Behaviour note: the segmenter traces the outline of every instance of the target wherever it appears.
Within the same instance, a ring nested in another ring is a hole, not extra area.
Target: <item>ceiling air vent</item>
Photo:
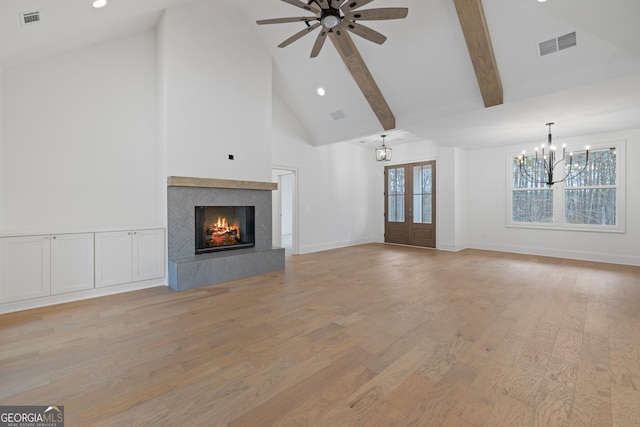
[[[563,50],[571,47],[575,47],[577,45],[576,32],[574,32],[558,37],[558,50]]]
[[[330,114],[330,115],[334,121],[335,121],[346,118],[344,111],[340,110],[338,110],[331,113]]]
[[[576,32],[572,32],[549,40],[538,43],[538,54],[540,57],[548,55],[571,47],[575,47],[577,44]]]
[[[31,25],[40,22],[41,17],[40,12],[41,11],[35,11],[31,12],[26,12],[20,13],[20,21],[22,26]]]

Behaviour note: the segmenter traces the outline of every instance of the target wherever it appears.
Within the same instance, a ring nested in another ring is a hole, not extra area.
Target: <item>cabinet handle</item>
[[[56,236],[53,236],[52,239],[56,239]]]

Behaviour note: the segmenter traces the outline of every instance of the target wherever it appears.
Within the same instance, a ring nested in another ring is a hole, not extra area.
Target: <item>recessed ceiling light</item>
[[[538,2],[545,2],[548,0],[538,0]]]
[[[324,96],[326,93],[325,89],[321,87],[320,86],[317,90],[318,95],[320,96]]]
[[[103,7],[107,4],[107,0],[95,0],[93,3],[93,7],[95,8],[99,8]]]

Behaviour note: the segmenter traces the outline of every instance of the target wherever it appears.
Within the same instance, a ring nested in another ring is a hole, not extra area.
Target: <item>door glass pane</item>
[[[431,165],[422,165],[420,166],[414,166],[413,171],[413,222],[415,223],[432,224],[432,170]]]
[[[405,214],[404,198],[405,194],[405,185],[404,168],[393,168],[388,170],[388,195],[387,218],[388,222],[404,222]]]

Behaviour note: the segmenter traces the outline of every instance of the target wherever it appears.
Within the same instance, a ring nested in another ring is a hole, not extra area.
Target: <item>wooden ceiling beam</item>
[[[395,118],[390,108],[375,81],[349,34],[347,30],[341,29],[330,31],[328,35],[346,66],[362,92],[382,126],[384,130],[390,130],[395,128]]]
[[[502,104],[503,102],[503,90],[484,13],[481,0],[454,0],[455,5],[460,23],[463,31],[469,53],[483,99],[485,107],[489,107]]]

